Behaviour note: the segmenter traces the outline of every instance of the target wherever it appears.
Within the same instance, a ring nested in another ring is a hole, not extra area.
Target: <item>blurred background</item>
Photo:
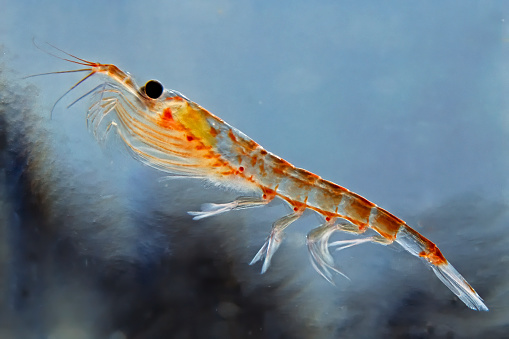
[[[202,1],[19,2],[0,0],[0,277],[0,338],[416,338],[508,338],[509,328],[509,95],[509,4],[505,1],[415,1],[284,1],[275,3],[231,0]],[[132,74],[140,85],[153,78],[189,97],[288,161],[346,187],[394,213],[438,245],[444,254],[485,300],[490,312],[469,311],[419,260],[396,248],[367,244],[333,254],[349,280],[336,276],[336,287],[329,284],[312,269],[305,244],[306,233],[321,222],[310,213],[289,228],[267,274],[259,275],[260,265],[247,265],[264,242],[273,221],[288,212],[283,204],[274,203],[264,209],[240,211],[194,222],[186,212],[199,209],[202,203],[232,201],[238,194],[192,180],[165,180],[161,174],[134,161],[114,138],[101,147],[86,129],[87,100],[66,108],[94,85],[86,83],[54,105],[61,96],[82,77],[78,74],[52,75],[23,79],[27,75],[77,68],[36,48],[33,41],[47,49],[45,41],[81,58],[116,65]]]

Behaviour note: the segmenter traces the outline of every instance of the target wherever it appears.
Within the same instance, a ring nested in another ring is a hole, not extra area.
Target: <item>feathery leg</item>
[[[262,274],[266,272],[270,265],[272,257],[277,250],[281,243],[283,238],[283,230],[296,220],[303,214],[300,210],[299,212],[295,212],[285,216],[279,219],[273,224],[272,229],[270,234],[267,238],[264,244],[249,264],[252,265],[260,260],[265,257],[261,272]]]
[[[233,201],[228,203],[218,204],[212,203],[202,204],[202,211],[189,211],[188,214],[193,216],[193,220],[198,220],[209,217],[235,210],[245,209],[264,206],[270,202],[270,201],[266,199],[262,199],[255,197],[240,197]]]
[[[340,250],[368,242],[374,242],[386,245],[393,242],[379,235],[371,237],[358,239],[338,241],[328,244],[329,237],[336,231],[343,231],[351,233],[360,234],[365,230],[360,230],[357,226],[346,220],[333,220],[310,231],[307,236],[307,244],[311,262],[316,271],[329,282],[334,285],[331,271],[335,272],[349,279],[346,275],[337,268],[329,251],[329,247],[339,246],[335,250]]]
[[[349,278],[335,266],[334,261],[328,249],[328,241],[333,232],[339,230],[338,224],[334,221],[325,224],[310,231],[307,236],[307,244],[310,256],[311,263],[314,269],[324,278],[329,282],[334,285],[334,284],[330,270]]]

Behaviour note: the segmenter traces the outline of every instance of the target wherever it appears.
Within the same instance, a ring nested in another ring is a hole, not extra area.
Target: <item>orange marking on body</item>
[[[429,262],[434,265],[439,265],[448,263],[437,246],[432,242],[410,227],[407,227],[404,229],[408,232],[413,234],[424,246],[425,250],[419,253],[419,256],[425,258]]]
[[[252,154],[254,150],[258,148],[259,146],[257,143],[252,140],[247,140],[243,138],[236,138],[232,131],[229,135],[230,139],[235,143],[234,145],[236,152],[243,155],[247,155]]]
[[[306,190],[306,191],[311,189],[314,183],[297,176],[294,181],[295,186],[299,188],[300,189]]]
[[[339,216],[337,213],[325,211],[315,207],[309,206],[306,207],[324,216],[327,221],[329,221],[333,219],[333,218],[337,218]]]
[[[281,175],[285,175],[286,173],[286,171],[278,167],[274,167],[273,169],[272,167],[272,172],[275,174]]]
[[[277,195],[276,191],[267,187],[262,186],[261,188],[263,192],[263,199],[269,200],[269,201],[273,200],[276,196]],[[276,188],[277,190],[277,187]]]
[[[348,192],[350,191],[343,187],[329,181],[325,180],[322,179],[317,182],[317,186],[321,187],[326,190],[332,194],[336,194],[339,195],[343,193],[344,192]]]
[[[109,63],[107,73],[112,77],[123,80],[126,76],[126,74],[119,69],[119,68],[112,64],[110,64]],[[102,64],[94,64],[98,66]]]
[[[312,184],[321,178],[317,175],[309,171],[303,169],[297,168],[294,173],[295,173],[297,178],[307,183]]]
[[[228,133],[229,138],[234,142],[237,142],[237,140],[232,130],[230,129]]]
[[[259,169],[261,176],[265,177],[266,175],[265,166],[264,168],[264,164],[262,161],[259,166]]]
[[[354,219],[363,224],[367,224],[372,209],[375,205],[368,200],[354,193],[350,193],[348,203],[344,208],[345,212],[349,215]]]
[[[347,216],[342,215],[338,215],[339,217],[347,220],[351,222],[358,227],[360,232],[364,232],[369,228],[369,224],[367,222],[363,222],[355,218],[354,218]]]
[[[268,154],[269,153],[265,150],[263,148],[260,152],[261,156],[262,154],[263,156]]]
[[[392,240],[396,239],[397,234],[402,225],[406,225],[404,221],[396,217],[387,211],[381,208],[377,207],[376,210],[377,211],[373,221],[371,227],[383,236],[388,239],[392,239]]]
[[[437,265],[439,265],[447,263],[447,261],[440,251],[437,246],[433,244],[433,248],[428,249],[429,252],[422,251],[419,255],[419,256],[424,258],[432,264],[436,266]]]
[[[218,134],[217,128],[216,130],[214,127],[210,127],[210,134],[214,137],[216,137]]]
[[[295,167],[285,160],[275,156],[269,158],[269,163],[272,173],[280,176],[284,176],[288,174],[291,170],[295,169]]]
[[[310,190],[314,190],[314,205],[320,207],[320,209],[325,210],[331,212],[338,212],[338,207],[340,203],[343,198],[344,192],[336,189],[328,184],[323,179],[319,178],[313,183],[308,183]]]
[[[304,212],[307,207],[308,206],[304,203],[298,201],[292,200],[288,200],[288,201],[293,207],[294,212]]]
[[[125,78],[127,79],[123,82],[129,87],[135,87],[135,85],[132,79],[128,78]]]
[[[351,193],[351,196],[356,198],[356,201],[358,201],[362,203],[363,204],[371,206],[369,207],[373,207],[376,205],[372,203],[372,202],[365,198],[357,194],[353,193]]]
[[[162,127],[169,128],[174,125],[174,122],[172,113],[171,108],[168,107],[164,109],[159,121],[158,120],[158,124]]]
[[[271,159],[276,166],[287,167],[295,168],[294,167],[293,165],[292,165],[287,161],[279,157],[275,156],[273,156],[272,159]]]
[[[256,165],[257,161],[257,157],[255,156],[254,155],[251,159],[251,166],[255,167],[254,166]]]
[[[224,165],[224,163],[220,161],[217,161],[213,163],[212,166],[217,167],[225,166]]]
[[[468,284],[465,280],[465,282],[470,290],[474,293],[477,294],[477,293],[470,284]]]
[[[258,145],[254,140],[250,139],[251,140],[247,140],[246,143],[249,149],[253,149],[257,147]]]
[[[216,154],[212,153],[207,153],[203,155],[203,158],[207,159],[211,159],[219,157]]]

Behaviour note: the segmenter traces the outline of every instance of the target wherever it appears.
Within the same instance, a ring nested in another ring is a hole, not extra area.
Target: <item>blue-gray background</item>
[[[2,219],[2,310],[1,337],[51,335],[55,338],[196,337],[209,333],[213,337],[383,337],[503,336],[508,330],[509,150],[509,6],[506,1],[386,1],[287,1],[276,3],[248,1],[38,2],[0,1],[0,20],[3,158]],[[305,233],[320,222],[309,215],[287,231],[287,242],[281,247],[267,275],[258,276],[259,267],[246,266],[269,231],[271,222],[286,211],[282,205],[255,211],[236,212],[210,221],[192,222],[184,211],[198,209],[202,202],[226,202],[236,194],[194,182],[160,180],[158,174],[132,161],[119,144],[111,141],[101,148],[85,128],[86,102],[65,108],[91,86],[84,85],[56,106],[51,121],[48,113],[61,95],[81,78],[77,75],[53,75],[22,80],[25,75],[77,68],[38,50],[31,39],[48,51],[46,41],[75,55],[93,61],[113,63],[132,74],[140,84],[155,77],[167,87],[178,90],[290,162],[355,191],[402,218],[435,242],[485,299],[491,312],[482,314],[467,310],[419,261],[403,252],[367,245],[334,256],[351,280],[337,279],[337,287],[330,286],[313,271],[306,257]],[[203,276],[193,271],[194,258],[212,273],[196,288],[188,288]],[[224,269],[225,280],[212,281],[218,265]],[[127,297],[149,287],[153,294]],[[112,269],[123,272],[120,277],[103,273]],[[212,265],[203,264],[200,258],[211,258]],[[179,312],[190,316],[177,321]],[[224,287],[221,293],[209,286]]]

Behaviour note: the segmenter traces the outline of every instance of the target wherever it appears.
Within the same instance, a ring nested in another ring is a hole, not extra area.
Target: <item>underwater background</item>
[[[312,1],[129,1],[45,2],[0,0],[0,338],[434,338],[509,338],[509,4],[505,1]],[[118,139],[112,138],[101,146],[86,129],[87,99],[66,107],[95,85],[87,82],[58,101],[65,92],[82,78],[79,73],[23,78],[35,74],[77,68],[36,48],[54,51],[46,42],[84,59],[114,64],[133,75],[140,85],[153,78],[187,96],[288,161],[354,191],[401,218],[434,243],[484,299],[490,312],[474,312],[467,308],[421,262],[396,246],[361,245],[333,255],[349,280],[337,275],[333,287],[314,271],[309,261],[304,236],[321,221],[310,213],[285,230],[286,237],[266,274],[260,275],[260,265],[247,265],[268,236],[272,222],[287,212],[285,205],[276,203],[262,209],[233,212],[196,222],[186,212],[199,209],[202,203],[232,201],[238,194],[196,180],[164,180],[164,175],[133,160]]]

